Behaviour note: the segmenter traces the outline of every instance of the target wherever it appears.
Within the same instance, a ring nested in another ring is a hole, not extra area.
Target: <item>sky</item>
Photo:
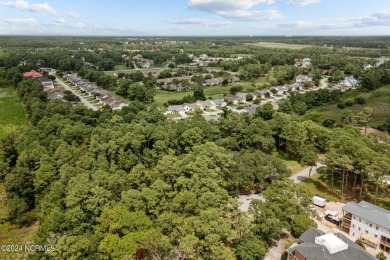
[[[92,36],[231,36],[316,35],[390,35],[390,0],[110,0],[0,0],[0,35],[69,35]]]

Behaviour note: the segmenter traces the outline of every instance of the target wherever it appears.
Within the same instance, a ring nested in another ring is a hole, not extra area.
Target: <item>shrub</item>
[[[355,242],[355,243],[364,249],[365,249],[365,245],[363,241],[361,239],[357,239]]]
[[[249,94],[246,95],[246,101],[252,101],[253,99],[253,95],[249,93]]]
[[[376,257],[377,259],[381,260],[385,260],[388,258],[383,254],[385,253],[381,252],[377,254]]]
[[[366,102],[365,98],[361,97],[356,97],[354,100],[356,104],[361,104],[362,105],[366,103]]]
[[[338,106],[337,107],[341,109],[344,109],[346,107],[345,103],[340,103],[336,105]]]
[[[351,100],[347,100],[346,102],[345,100],[345,106],[350,106],[354,105],[355,102]]]

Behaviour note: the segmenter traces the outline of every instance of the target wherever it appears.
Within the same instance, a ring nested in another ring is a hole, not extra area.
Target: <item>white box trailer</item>
[[[313,196],[312,201],[313,204],[320,207],[325,207],[326,201],[326,199],[318,196]]]

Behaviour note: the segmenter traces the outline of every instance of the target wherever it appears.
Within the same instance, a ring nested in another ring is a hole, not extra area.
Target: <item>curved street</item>
[[[69,86],[63,81],[57,77],[56,80],[63,88],[70,91],[74,94],[79,97],[81,102],[87,107],[97,112],[98,108],[92,104],[87,100],[83,97],[81,96],[77,93]]]

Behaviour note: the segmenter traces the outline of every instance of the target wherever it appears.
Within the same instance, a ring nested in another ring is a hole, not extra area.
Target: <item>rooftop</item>
[[[302,243],[293,246],[288,249],[287,250],[290,255],[295,255],[296,250],[306,258],[304,259],[327,260],[372,260],[377,259],[366,251],[358,245],[340,233],[332,234],[325,234],[321,231],[317,229],[313,228],[309,228],[300,238]]]
[[[347,243],[343,241],[338,237],[333,234],[326,234],[315,238],[315,243],[321,245],[325,246],[331,255],[332,254],[348,249],[348,245]]]
[[[360,203],[350,202],[345,205],[342,209],[352,214],[369,221],[373,223],[388,229],[390,229],[390,211],[377,206],[373,204],[369,203],[365,201],[361,201]]]

